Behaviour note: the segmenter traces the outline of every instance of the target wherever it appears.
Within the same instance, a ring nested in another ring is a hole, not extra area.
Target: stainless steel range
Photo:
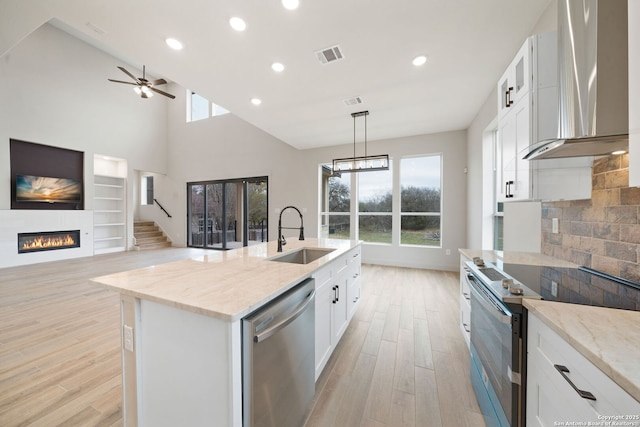
[[[525,426],[526,380],[526,345],[527,313],[522,304],[522,298],[529,298],[640,311],[640,285],[636,283],[584,267],[572,268],[485,262],[476,257],[473,262],[465,263],[466,279],[471,291],[470,347],[471,351],[471,380],[487,426]]]
[[[521,426],[524,419],[524,388],[523,377],[526,358],[523,322],[523,310],[521,302],[523,297],[541,298],[516,280],[500,271],[493,265],[477,260],[466,264],[467,273],[466,277],[471,293],[471,344],[471,380],[487,426]]]

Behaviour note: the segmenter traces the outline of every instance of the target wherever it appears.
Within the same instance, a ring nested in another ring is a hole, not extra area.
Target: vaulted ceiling
[[[467,128],[492,90],[500,74],[551,2],[547,0],[301,0],[297,10],[286,10],[280,0],[38,0],[0,0],[0,57],[42,24],[51,22],[119,59],[107,73],[121,79],[115,64],[139,69],[146,65],[147,73],[172,81],[201,95],[292,146],[302,149],[354,142],[352,112],[368,110],[368,139],[374,140],[463,129]],[[344,57],[338,61],[322,64],[314,52],[338,45]],[[229,27],[229,18],[239,16],[247,23],[246,31],[238,32]],[[179,51],[171,50],[165,43],[167,36],[179,39],[185,47]],[[411,61],[418,55],[425,55],[428,62],[416,68]],[[277,74],[270,68],[273,62],[283,63],[285,70]],[[360,96],[362,104],[347,106],[344,100]],[[97,84],[113,84],[98,75]],[[131,102],[154,102],[154,98],[146,100],[132,98]],[[250,102],[251,98],[262,99],[259,107]]]

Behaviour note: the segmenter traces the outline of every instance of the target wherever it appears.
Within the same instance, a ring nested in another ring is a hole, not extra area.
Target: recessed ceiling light
[[[167,45],[171,48],[175,50],[179,50],[183,49],[183,44],[178,40],[174,38],[168,38],[165,40]]]
[[[278,62],[274,62],[271,67],[275,72],[282,72],[284,69],[285,68],[283,64]]]
[[[257,106],[261,104],[263,102],[258,98],[252,98],[251,101],[252,104]]]
[[[230,25],[234,30],[239,31],[243,31],[246,29],[246,25],[245,21],[240,18],[236,17],[232,17],[229,22]]]
[[[619,155],[624,154],[627,152],[624,150],[616,150],[618,151],[614,151],[610,154],[615,155]]]
[[[420,66],[425,64],[427,60],[427,57],[423,55],[422,55],[414,58],[412,62],[414,66]]]
[[[282,3],[285,8],[289,10],[294,10],[298,8],[299,4],[299,0],[282,0]]]

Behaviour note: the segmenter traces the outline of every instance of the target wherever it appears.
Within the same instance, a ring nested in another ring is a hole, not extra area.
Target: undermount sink
[[[316,260],[334,251],[336,249],[328,248],[302,248],[286,253],[282,255],[271,258],[268,260],[273,261],[290,263],[303,264],[307,264]]]

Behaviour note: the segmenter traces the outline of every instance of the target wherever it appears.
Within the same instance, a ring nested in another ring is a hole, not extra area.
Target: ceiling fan
[[[109,81],[136,86],[132,89],[143,98],[148,98],[153,96],[153,92],[163,95],[175,100],[175,96],[154,87],[154,86],[166,84],[166,80],[160,79],[150,81],[146,79],[145,67],[143,64],[143,76],[139,79],[123,67],[119,66],[117,67],[135,81],[134,82],[122,81],[120,80],[108,79]]]

